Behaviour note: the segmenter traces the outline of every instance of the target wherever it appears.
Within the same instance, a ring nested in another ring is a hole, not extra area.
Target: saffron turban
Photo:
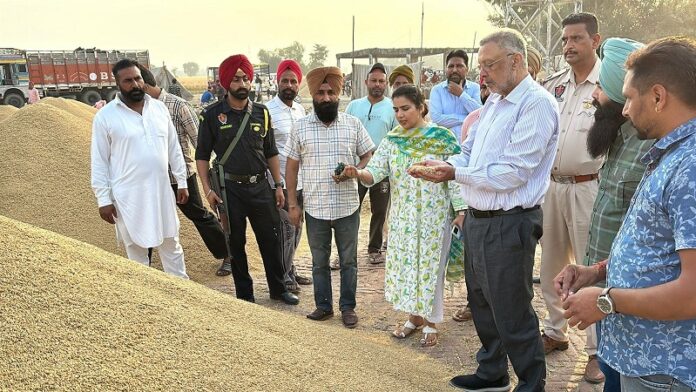
[[[410,84],[414,84],[414,78],[415,78],[413,70],[407,65],[401,65],[393,69],[393,70],[389,76],[389,83],[391,87],[399,75],[404,76],[408,80]]]
[[[253,66],[246,56],[242,54],[238,54],[227,57],[220,65],[219,70],[219,77],[222,87],[228,90],[230,85],[238,70],[242,70],[250,80],[253,80],[254,68]]]
[[[602,89],[609,98],[613,101],[621,104],[625,104],[625,98],[622,93],[623,84],[626,72],[625,63],[629,55],[634,51],[644,47],[642,43],[628,39],[622,38],[609,38],[601,45],[600,55],[602,62],[600,68],[599,82]]]
[[[277,81],[280,82],[281,74],[288,70],[294,72],[298,80],[298,83],[301,83],[302,79],[302,73],[300,65],[294,60],[290,59],[287,59],[280,62],[277,69]]]
[[[527,62],[529,67],[533,70],[536,75],[541,71],[542,59],[541,53],[536,49],[528,45],[527,50]]]
[[[306,75],[307,83],[311,95],[315,95],[323,83],[328,83],[334,92],[338,95],[341,93],[343,85],[343,77],[340,68],[336,67],[320,67],[312,70]]]

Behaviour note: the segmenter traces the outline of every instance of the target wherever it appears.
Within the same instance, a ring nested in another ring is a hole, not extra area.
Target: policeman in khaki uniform
[[[564,267],[572,262],[582,262],[587,245],[592,208],[598,191],[598,171],[602,164],[602,159],[593,159],[587,151],[586,142],[588,132],[594,121],[593,91],[598,82],[601,62],[596,55],[600,40],[596,18],[591,13],[571,14],[563,20],[563,54],[570,68],[552,75],[541,84],[558,100],[560,115],[560,125],[558,149],[551,173],[551,181],[543,205],[543,225],[541,273],[542,293],[549,313],[543,322],[544,330],[542,338],[546,355],[555,350],[564,350],[568,349],[567,322],[564,317],[561,301],[554,289],[553,279]],[[587,352],[591,359],[585,371],[585,379],[590,382],[604,381],[596,360],[597,341],[594,327],[587,329]]]
[[[249,273],[245,248],[246,240],[246,223],[247,217],[252,225],[263,261],[271,299],[280,300],[291,305],[299,304],[298,297],[287,291],[284,281],[284,270],[281,257],[280,237],[280,219],[278,209],[284,202],[283,186],[277,149],[268,109],[263,105],[251,102],[249,94],[253,77],[253,67],[245,55],[235,55],[227,58],[220,66],[220,79],[227,92],[223,100],[207,107],[201,115],[196,153],[198,173],[207,173],[212,152],[218,157],[223,157],[236,136],[241,132],[223,167],[224,171],[228,215],[231,234],[229,240],[232,259],[232,272],[237,298],[255,303],[252,278]],[[200,176],[206,199],[213,208],[224,199],[212,190],[207,176]],[[277,190],[272,189],[266,177],[269,169]]]

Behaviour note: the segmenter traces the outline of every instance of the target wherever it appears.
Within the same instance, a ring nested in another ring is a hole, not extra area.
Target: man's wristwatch
[[[600,311],[607,315],[616,313],[614,303],[609,294],[610,290],[614,287],[606,287],[601,293],[597,299],[597,306]]]
[[[285,185],[284,181],[281,180],[280,182],[275,182],[275,187],[276,189],[281,188],[281,189],[285,187]]]

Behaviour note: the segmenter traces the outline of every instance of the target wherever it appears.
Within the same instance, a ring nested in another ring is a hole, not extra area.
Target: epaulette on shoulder
[[[541,82],[542,85],[563,75],[569,71],[567,70],[569,69],[565,68],[549,76]]]

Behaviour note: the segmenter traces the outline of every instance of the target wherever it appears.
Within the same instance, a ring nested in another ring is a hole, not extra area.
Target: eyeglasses
[[[371,113],[373,106],[374,105],[371,105],[369,111],[368,110],[367,120],[370,121],[371,121]]]
[[[514,55],[516,53],[507,53],[506,55],[501,57],[496,60],[493,61],[486,64],[479,64],[479,70],[482,70],[487,72],[491,71],[493,66],[501,61],[507,57]]]

